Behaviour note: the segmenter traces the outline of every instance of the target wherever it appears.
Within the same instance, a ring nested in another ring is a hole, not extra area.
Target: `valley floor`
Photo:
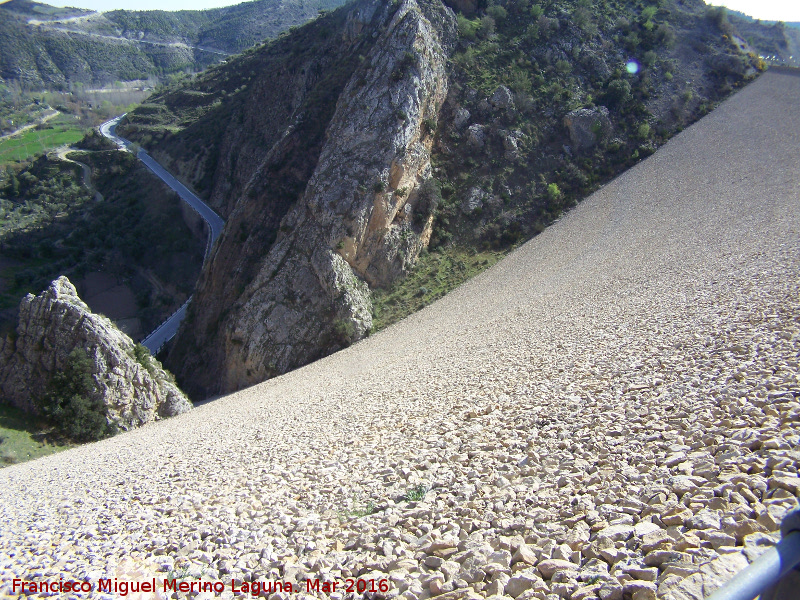
[[[3,592],[11,594],[13,577],[36,581],[70,579],[144,581],[152,577],[225,582],[224,598],[246,580],[287,581],[306,593],[306,580],[389,579],[387,596],[461,598],[496,595],[543,599],[551,592],[565,598],[699,598],[775,540],[780,519],[798,495],[800,304],[799,120],[800,76],[770,71],[510,256],[436,303],[356,345],[299,370],[140,430],[0,471],[0,563]]]

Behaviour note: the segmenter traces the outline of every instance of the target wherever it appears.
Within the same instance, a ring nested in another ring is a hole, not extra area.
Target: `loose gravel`
[[[306,581],[387,580],[389,590],[368,597],[455,600],[484,597],[550,600],[700,598],[775,542],[783,515],[798,503],[800,313],[800,197],[800,76],[770,71],[506,259],[435,304],[355,346],[292,373],[213,402],[186,414],[115,438],[0,471],[0,563],[3,594],[12,595],[12,578],[141,581],[154,577],[226,582],[222,594],[169,592],[162,597],[229,598],[248,581],[289,581],[304,597],[354,598],[339,585],[334,593],[308,592]],[[96,592],[66,597],[119,597]],[[261,592],[278,600],[289,594]]]

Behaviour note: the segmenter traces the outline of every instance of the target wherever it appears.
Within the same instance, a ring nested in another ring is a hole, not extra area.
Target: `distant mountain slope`
[[[177,34],[187,44],[215,49],[229,53],[238,53],[258,42],[275,37],[290,26],[301,24],[317,16],[319,11],[331,9],[343,4],[342,0],[256,0],[237,5],[202,11],[180,11],[176,12],[154,11],[113,11],[102,15],[120,29],[123,37],[140,37],[145,40],[162,41],[173,40]]]
[[[800,66],[800,22],[788,22],[790,23],[757,20],[743,13],[736,11],[728,11],[729,19],[746,41],[762,56],[769,57],[772,63],[784,64],[792,66]]]
[[[72,7],[56,7],[27,0],[10,0],[7,2],[0,4],[0,8],[20,16],[28,17],[34,19],[42,20],[65,19],[88,15],[94,12],[90,10]]]
[[[338,6],[342,0],[257,0],[240,5],[203,11],[113,11],[103,14],[77,9],[61,9],[27,0],[12,0],[0,6],[0,79],[18,82],[27,88],[63,88],[75,82],[96,85],[121,80],[139,79],[188,70],[200,70],[222,59],[224,55],[238,53],[258,42],[274,37],[291,26],[301,24],[317,16],[319,11]]]

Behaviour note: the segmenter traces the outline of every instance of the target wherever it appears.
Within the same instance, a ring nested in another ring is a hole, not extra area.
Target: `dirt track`
[[[292,373],[203,406],[185,415],[109,440],[0,471],[0,566],[6,590],[13,574],[31,579],[120,577],[135,580],[176,571],[208,581],[252,578],[298,582],[378,573],[390,578],[392,592],[410,600],[448,593],[447,600],[490,595],[542,598],[552,592],[571,599],[637,597],[684,598],[707,591],[746,563],[767,542],[798,492],[798,394],[800,232],[800,77],[775,71],[762,77],[493,268],[426,309],[351,348]],[[418,492],[425,500],[416,504],[401,499]]]

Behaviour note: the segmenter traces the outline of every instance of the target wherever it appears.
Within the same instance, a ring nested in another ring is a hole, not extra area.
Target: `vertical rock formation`
[[[405,0],[376,24],[363,6],[355,8],[341,37],[346,40],[372,21],[374,43],[339,96],[318,161],[301,197],[282,220],[278,237],[234,303],[226,311],[219,311],[220,281],[224,280],[216,265],[237,252],[236,230],[237,212],[248,210],[246,194],[239,200],[191,306],[191,318],[180,332],[171,363],[190,390],[200,394],[231,391],[303,365],[363,337],[372,324],[369,286],[385,285],[407,269],[430,238],[432,221],[419,190],[430,174],[431,131],[447,94],[447,48],[455,36],[455,15],[437,0]],[[211,310],[219,315],[218,322],[199,327],[193,321]],[[193,361],[189,347],[201,353],[203,360]]]
[[[64,370],[70,353],[76,348],[85,349],[92,364],[92,376],[96,385],[96,397],[107,409],[107,419],[122,429],[130,429],[151,421],[189,411],[192,405],[182,392],[170,381],[167,373],[148,356],[137,361],[133,341],[105,317],[92,313],[89,308],[78,296],[75,288],[66,277],[60,277],[38,296],[28,295],[21,301],[17,331],[0,342],[0,400],[28,411],[34,410],[34,400],[45,393],[54,374]]]

